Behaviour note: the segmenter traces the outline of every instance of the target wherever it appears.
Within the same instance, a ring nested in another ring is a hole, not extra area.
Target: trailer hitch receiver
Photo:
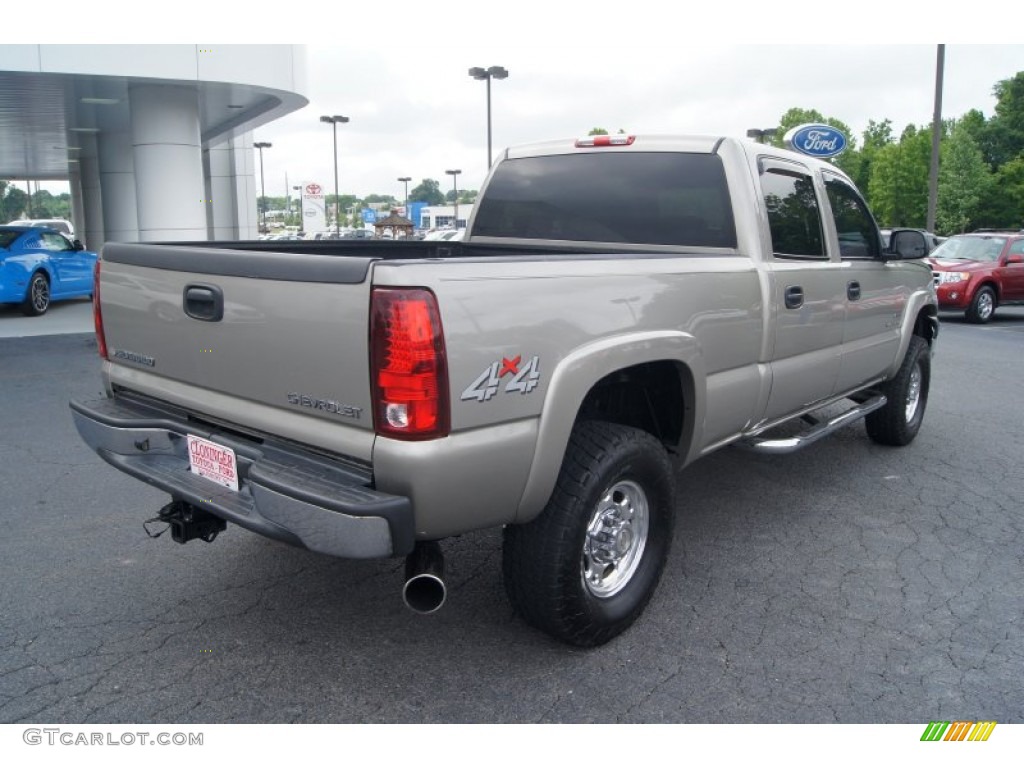
[[[173,540],[183,544],[195,539],[211,542],[227,527],[226,521],[202,509],[183,501],[174,500],[159,510],[158,516],[147,521],[143,524],[148,537],[157,538],[169,529]],[[165,528],[155,532],[150,529],[150,524],[166,523]]]

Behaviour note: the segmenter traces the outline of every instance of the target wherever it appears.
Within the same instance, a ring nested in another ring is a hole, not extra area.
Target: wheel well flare
[[[692,377],[685,367],[673,361],[666,360],[644,363],[616,371],[604,377],[590,389],[579,410],[577,420],[601,420],[641,429],[653,435],[669,449],[677,450],[692,432],[692,419],[686,418],[693,405],[693,386]]]

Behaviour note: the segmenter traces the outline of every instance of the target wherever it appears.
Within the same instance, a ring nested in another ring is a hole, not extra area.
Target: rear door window
[[[593,152],[512,159],[500,164],[479,203],[473,229],[473,236],[705,247],[735,248],[737,241],[731,203],[721,158],[716,155],[689,153]]]
[[[812,177],[807,173],[786,168],[767,167],[761,175],[762,192],[767,212],[774,256],[784,258],[826,258],[820,210]]]

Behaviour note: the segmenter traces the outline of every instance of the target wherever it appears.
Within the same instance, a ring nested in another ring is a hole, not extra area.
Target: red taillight
[[[372,293],[370,326],[371,370],[374,401],[374,421],[377,434],[408,440],[420,440],[446,436],[449,430],[449,405],[447,371],[444,340],[436,298],[429,290],[422,288],[375,288]]]
[[[99,354],[104,359],[108,359],[108,355],[103,326],[100,298],[100,270],[101,262],[97,260],[94,267],[93,294],[92,300],[93,306],[93,314],[96,337]]]

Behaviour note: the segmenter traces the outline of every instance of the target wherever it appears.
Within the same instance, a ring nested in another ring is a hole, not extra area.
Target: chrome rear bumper
[[[370,471],[303,451],[291,444],[252,440],[196,423],[169,407],[124,397],[69,403],[76,426],[84,441],[112,466],[199,508],[264,536],[326,554],[349,558],[371,558],[409,554],[414,546],[414,524],[411,501],[405,497],[382,493],[371,487]],[[191,434],[233,449],[237,457],[239,490],[234,491],[190,472],[186,437]]]

